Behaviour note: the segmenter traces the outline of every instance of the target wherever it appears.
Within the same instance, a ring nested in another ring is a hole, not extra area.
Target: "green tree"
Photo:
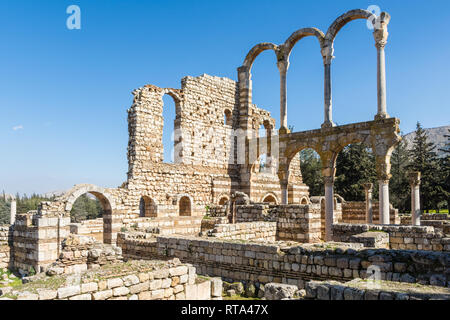
[[[443,178],[441,180],[442,196],[445,200],[449,213],[450,211],[450,129],[448,129],[448,134],[447,134],[443,136],[447,138],[447,143],[443,149],[438,149],[443,152],[444,152],[444,156],[440,159],[440,165],[442,169]]]
[[[389,184],[390,190],[390,200],[394,207],[399,209],[400,212],[410,212],[410,188],[408,178],[407,170],[409,163],[409,155],[408,146],[406,140],[402,140],[396,147],[393,152],[391,158],[391,171],[392,177]]]
[[[103,210],[100,203],[97,198],[91,199],[88,194],[84,194],[78,198],[74,203],[72,207],[71,214],[71,221],[78,223],[84,220],[96,219],[103,216]]]
[[[376,184],[376,174],[375,159],[373,154],[369,148],[362,144],[357,143],[346,146],[339,154],[336,161],[336,165],[335,192],[340,195],[346,200],[351,201],[365,201],[364,183],[370,182]],[[378,192],[377,188],[374,188],[374,197],[376,197]]]
[[[416,127],[415,136],[412,148],[410,152],[411,162],[408,166],[409,171],[417,171],[421,172],[421,208],[427,212],[431,209],[437,208],[439,201],[442,196],[442,190],[437,181],[442,178],[440,171],[439,161],[436,152],[434,151],[436,147],[433,142],[429,142],[428,135],[418,122]]]
[[[318,154],[312,149],[305,149],[300,152],[300,166],[302,177],[304,183],[310,187],[309,192],[311,196],[323,195],[324,191],[324,184],[321,169],[322,171],[322,167],[321,160]]]
[[[10,222],[10,202],[6,201],[5,200],[4,196],[3,195],[0,199],[0,225],[5,224],[9,224]]]

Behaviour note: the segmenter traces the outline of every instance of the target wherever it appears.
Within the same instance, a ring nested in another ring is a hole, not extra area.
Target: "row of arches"
[[[377,62],[378,109],[376,119],[389,117],[386,111],[386,96],[384,47],[388,38],[387,26],[391,18],[388,13],[382,12],[378,17],[368,10],[356,9],[348,12],[337,18],[330,26],[325,34],[320,30],[316,28],[305,28],[295,31],[282,45],[276,45],[272,43],[261,43],[255,46],[249,51],[244,60],[243,64],[238,70],[241,100],[248,107],[252,105],[252,91],[251,72],[253,64],[257,57],[263,52],[267,50],[274,51],[280,76],[280,129],[283,128],[281,132],[288,131],[287,120],[287,94],[286,83],[287,71],[289,67],[289,58],[294,47],[297,42],[306,37],[314,37],[318,40],[320,47],[320,52],[323,59],[324,69],[324,122],[321,127],[330,127],[335,125],[332,119],[331,69],[331,63],[334,57],[334,41],[339,31],[349,22],[358,19],[365,19],[371,22],[373,26],[378,57]]]
[[[142,196],[140,200],[139,207],[139,217],[158,217],[157,205],[153,199],[148,196]],[[178,216],[192,216],[192,209],[191,200],[189,196],[182,196],[178,201]]]
[[[269,192],[262,197],[260,203],[265,203],[274,205],[278,205],[280,203],[278,197],[274,194],[275,193]],[[222,205],[222,206],[227,204],[229,200],[229,196],[223,196],[219,198],[218,205]],[[308,198],[306,197],[302,197],[300,204],[301,204],[305,205],[309,203]]]

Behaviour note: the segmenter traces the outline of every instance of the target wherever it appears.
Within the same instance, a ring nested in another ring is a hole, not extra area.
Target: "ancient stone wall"
[[[449,267],[449,252],[414,251],[358,248],[357,244],[328,243],[323,245],[313,244],[292,245],[282,242],[267,244],[252,242],[234,242],[230,240],[223,240],[177,236],[169,237],[157,237],[157,239],[139,239],[119,233],[120,244],[122,248],[124,257],[137,255],[144,259],[152,259],[156,257],[178,257],[181,261],[195,264],[200,275],[218,276],[235,281],[249,281],[263,283],[274,282],[292,284],[304,289],[304,282],[310,280],[330,280],[347,281],[357,278],[368,278],[367,269],[377,268],[381,280],[419,283],[428,284],[438,278],[442,280],[439,285],[446,286],[449,280],[448,275],[444,275],[444,270]]]
[[[359,225],[349,224],[333,224],[333,240],[341,242],[350,242],[352,236],[370,231],[379,231],[389,233],[389,247],[392,249],[436,251],[450,251],[450,238],[445,238],[443,234],[435,231],[433,227],[425,226],[407,226],[381,225],[357,224]]]
[[[119,246],[104,244],[95,240],[95,238],[77,235],[71,235],[62,241],[62,245],[61,252],[57,261],[53,263],[47,268],[47,274],[51,275],[67,273],[79,273],[91,269],[99,268],[106,264],[116,263],[122,261],[122,251]]]
[[[276,237],[277,229],[277,222],[270,222],[258,221],[256,222],[252,222],[232,224],[219,224],[215,225],[213,229],[208,232],[208,236],[215,237],[223,239],[242,240],[275,241]]]
[[[0,244],[0,269],[6,269],[10,267],[10,263],[11,261],[10,256],[10,252],[11,248],[9,245],[5,244]]]
[[[277,240],[289,240],[301,242],[319,242],[321,237],[320,230],[321,225],[320,218],[320,206],[312,204],[308,205],[276,205],[255,204],[253,205],[247,205],[237,206],[237,222],[268,221],[277,222]]]
[[[11,260],[12,240],[12,229],[10,225],[0,225],[0,269],[5,269],[11,267],[12,259]]]
[[[360,279],[356,279],[346,283],[342,283],[334,281],[311,281],[306,284],[306,299],[329,300],[449,300],[450,296],[449,292],[443,288],[435,287],[427,287],[415,284],[401,283],[403,284],[384,282],[386,281],[365,281]]]
[[[69,225],[70,229],[70,233],[81,235],[89,236],[93,237],[99,241],[103,241],[103,226],[104,222],[102,217],[97,219],[81,221],[80,223],[72,223]]]
[[[152,269],[114,274],[108,276],[100,279],[98,277],[82,279],[80,283],[68,285],[64,284],[57,288],[50,288],[28,289],[26,285],[20,290],[14,290],[9,293],[10,299],[25,300],[201,300],[222,299],[217,296],[217,291],[221,292],[223,290],[213,290],[211,280],[205,280],[197,279],[195,268],[188,264],[180,264],[170,267],[163,267],[156,269]]]
[[[362,201],[363,202],[355,202],[347,201],[342,204],[342,218],[339,222],[343,223],[347,223],[356,224],[366,223],[366,203]],[[391,204],[390,209],[390,224],[400,224],[401,220],[397,209],[393,208]],[[374,225],[379,223],[379,202],[375,201],[372,203],[373,221]]]

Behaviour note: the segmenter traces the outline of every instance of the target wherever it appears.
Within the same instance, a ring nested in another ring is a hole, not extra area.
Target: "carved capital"
[[[421,172],[417,172],[417,171],[415,172],[410,172],[408,176],[411,187],[420,185],[421,181]]]
[[[323,59],[324,65],[331,64],[332,59],[334,59],[333,52],[334,54],[334,51],[333,42],[329,41],[326,41],[321,48],[321,52]]]
[[[387,39],[389,34],[387,30],[387,26],[383,26],[383,27],[379,29],[375,29],[375,30],[373,33],[375,41],[375,44],[376,48],[380,49],[385,47],[387,43]]]
[[[327,185],[333,185],[335,180],[335,177],[333,176],[325,176],[323,177],[324,181],[324,184]]]
[[[365,191],[368,192],[372,192],[373,190],[373,184],[371,183],[365,183],[364,186]]]

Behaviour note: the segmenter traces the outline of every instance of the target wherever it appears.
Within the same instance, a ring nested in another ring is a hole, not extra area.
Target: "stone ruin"
[[[159,270],[135,273],[103,283],[88,282],[38,293],[27,293],[18,296],[33,299],[109,299],[118,298],[149,299],[222,299],[222,280],[243,282],[254,295],[262,297],[267,284],[267,298],[300,296],[322,299],[345,298],[346,281],[375,277],[380,281],[449,287],[450,246],[448,217],[421,216],[419,204],[420,173],[412,173],[411,180],[413,216],[401,217],[389,202],[390,156],[400,138],[399,119],[388,116],[386,105],[385,55],[390,15],[384,12],[377,17],[367,10],[352,10],[337,18],[325,33],[316,28],[305,28],[295,31],[283,44],[261,43],[251,48],[238,70],[238,81],[214,76],[183,77],[180,90],[147,85],[133,91],[133,102],[128,112],[128,178],[119,188],[107,188],[81,183],[53,201],[41,203],[37,211],[12,215],[13,225],[0,227],[0,265],[29,275],[31,268],[41,277],[83,273],[122,264],[128,261],[170,261]],[[337,126],[332,119],[331,69],[335,36],[343,26],[355,19],[366,19],[372,22],[377,58],[378,109],[373,121]],[[310,35],[319,40],[324,66],[324,121],[320,129],[292,133],[287,127],[286,77],[291,52],[297,42]],[[344,147],[353,143],[363,143],[372,148],[375,157],[380,194],[377,202],[372,201],[372,185],[365,185],[366,202],[349,202],[333,192],[337,156]],[[252,103],[252,65],[259,54],[266,50],[274,50],[280,75],[280,123],[278,129],[270,113]],[[308,187],[303,183],[298,152],[310,147],[320,155],[325,186],[325,197],[310,196]],[[163,95],[169,95],[175,102],[176,117],[174,123],[174,163],[163,163]],[[75,224],[70,222],[70,212],[76,199],[87,192],[93,195],[102,203],[103,218]],[[367,291],[372,299],[397,298],[395,286],[385,284],[383,296]],[[197,274],[216,277],[203,284],[195,282]],[[179,271],[173,271],[172,258],[178,259]],[[352,300],[355,281],[348,286]],[[265,136],[260,136],[259,127],[265,127]]]

